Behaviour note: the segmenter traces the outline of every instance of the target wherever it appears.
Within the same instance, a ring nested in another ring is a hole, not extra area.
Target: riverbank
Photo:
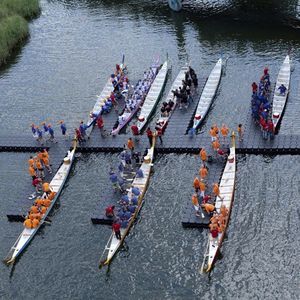
[[[7,59],[11,54],[14,48],[29,35],[29,31],[28,20],[29,20],[39,15],[40,11],[39,0],[4,0],[0,2],[0,66],[5,63]]]

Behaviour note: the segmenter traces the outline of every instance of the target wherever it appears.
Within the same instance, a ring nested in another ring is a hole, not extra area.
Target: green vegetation
[[[12,51],[16,46],[19,43],[27,37],[29,33],[28,24],[25,19],[30,19],[37,16],[40,12],[40,9],[38,0],[0,0],[0,65],[3,64]]]

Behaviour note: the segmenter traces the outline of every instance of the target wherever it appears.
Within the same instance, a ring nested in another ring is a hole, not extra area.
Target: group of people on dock
[[[47,124],[46,122],[41,122],[41,127],[32,123],[31,126],[31,131],[34,138],[35,139],[42,145],[48,141],[55,143],[57,143],[57,142],[54,135],[54,130],[51,124]],[[66,138],[68,138],[67,132],[67,128],[63,120],[61,120],[57,123],[61,126],[60,127],[62,135]]]
[[[271,93],[270,84],[270,78],[269,71],[267,67],[265,67],[258,86],[255,81],[252,84],[252,93],[251,104],[252,116],[256,124],[259,125],[262,132],[263,139],[269,139],[267,138],[274,139],[274,128],[271,114],[270,91]]]
[[[228,156],[227,155],[226,151],[222,149],[222,145],[223,147],[227,145],[228,145],[229,141],[228,140],[228,135],[230,131],[230,130],[227,125],[223,124],[220,128],[216,125],[218,124],[213,124],[209,130],[209,134],[211,138],[211,145],[215,157],[222,157],[226,158]],[[243,124],[238,124],[237,130],[240,143],[242,140],[243,142],[244,134],[244,129],[242,125]],[[205,148],[202,148],[200,152],[200,156],[202,160],[202,162],[205,166],[205,161],[207,160],[207,156]]]
[[[43,195],[36,198],[33,205],[28,213],[24,222],[24,226],[29,229],[36,228],[40,223],[40,221],[50,205],[55,196],[56,192],[53,192],[52,188],[48,182],[44,181],[45,175],[45,168],[50,175],[52,172],[49,159],[49,155],[46,149],[42,150],[44,151],[38,152],[36,156],[30,156],[28,163],[28,171],[32,179],[32,184],[35,188],[36,194],[43,193]]]
[[[180,89],[172,90],[173,96],[173,100],[169,99],[169,103],[175,99],[176,103],[179,105],[179,109],[182,109],[183,107],[187,109],[190,104],[193,100],[192,93],[192,88],[196,89],[198,85],[198,79],[196,74],[193,68],[189,66],[188,70],[185,74],[185,78],[186,79],[182,80],[182,85],[178,88]],[[162,114],[165,113],[162,106],[162,111],[161,109]],[[173,109],[172,106],[171,109]]]

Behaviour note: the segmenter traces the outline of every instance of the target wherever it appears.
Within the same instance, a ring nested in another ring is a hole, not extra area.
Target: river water
[[[199,161],[195,156],[173,154],[156,157],[154,171],[138,222],[127,239],[127,250],[119,253],[107,273],[96,266],[110,233],[109,227],[91,225],[90,216],[97,212],[96,204],[111,192],[106,172],[117,162],[117,155],[93,154],[78,156],[69,179],[60,197],[60,207],[54,213],[52,225],[41,230],[12,270],[0,264],[0,298],[7,299],[117,299],[300,299],[299,266],[299,222],[300,218],[298,156],[239,156],[235,200],[227,236],[222,249],[223,256],[209,277],[198,274],[207,239],[207,230],[183,229],[181,225],[182,208],[191,193],[191,182],[198,169]],[[186,1],[186,10],[178,14],[171,12],[163,1],[54,1],[41,0],[42,15],[30,24],[31,37],[0,73],[0,127],[3,134],[20,135],[29,133],[29,124],[46,121],[54,124],[62,118],[70,128],[86,117],[114,65],[125,53],[132,80],[136,82],[157,54],[163,60],[168,52],[172,67],[166,90],[184,62],[190,61],[200,76],[207,76],[221,54],[229,58],[224,76],[204,130],[212,123],[226,123],[234,129],[249,108],[250,83],[258,79],[265,65],[269,66],[273,81],[284,58],[290,49],[295,70],[292,74],[291,92],[286,114],[293,112],[296,117],[299,111],[299,31],[286,25],[287,18],[295,14],[296,1],[278,10],[268,8],[269,1],[259,1],[266,4],[259,9],[249,9],[249,1]],[[0,257],[4,257],[22,229],[22,225],[8,223],[5,216],[11,205],[20,199],[20,189],[29,184],[27,172],[28,153],[0,153],[1,175]],[[290,122],[282,123],[281,134],[300,134],[300,127]]]

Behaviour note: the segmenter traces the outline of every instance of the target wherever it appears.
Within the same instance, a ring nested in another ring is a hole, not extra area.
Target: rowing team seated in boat
[[[262,132],[263,139],[269,139],[267,138],[274,139],[274,128],[272,118],[270,117],[271,105],[269,101],[270,91],[269,86],[270,88],[270,82],[269,77],[268,70],[266,67],[264,70],[264,74],[261,79],[258,91],[257,86],[255,82],[252,83],[252,95],[251,102],[252,116],[256,124],[259,125]]]
[[[220,209],[220,213],[215,212],[211,218],[210,217],[210,222],[209,226],[210,232],[213,238],[217,238],[219,233],[223,232],[226,228],[226,225],[228,217],[228,210],[225,205],[221,205]]]
[[[42,219],[48,208],[51,204],[51,202],[54,198],[56,194],[55,192],[51,191],[48,193],[44,193],[43,198],[36,198],[36,199],[27,216],[24,222],[24,226],[28,229],[32,229],[38,227],[40,223],[41,218]]]
[[[130,221],[138,206],[138,197],[140,194],[140,190],[136,187],[131,188],[132,194],[130,198],[127,194],[123,195],[118,203],[119,207],[117,213],[114,212],[115,206],[108,206],[105,210],[106,217],[115,219],[114,220],[113,225],[113,229],[118,239],[121,239],[120,230],[120,228],[124,228],[123,229],[127,227]]]
[[[252,96],[251,101],[252,115],[256,123],[257,122],[258,123],[261,113],[266,110],[269,111],[270,109],[269,97],[270,95],[270,77],[267,66],[264,70],[263,75],[260,80],[259,85],[258,87],[255,81],[252,84]]]
[[[147,77],[142,80],[139,80],[134,89],[132,96],[127,99],[125,99],[125,107],[123,111],[119,114],[118,119],[116,123],[112,129],[116,129],[119,125],[122,125],[128,121],[128,114],[135,112],[140,104],[144,99],[149,90],[154,78],[153,72],[149,70],[149,73],[145,73]]]

